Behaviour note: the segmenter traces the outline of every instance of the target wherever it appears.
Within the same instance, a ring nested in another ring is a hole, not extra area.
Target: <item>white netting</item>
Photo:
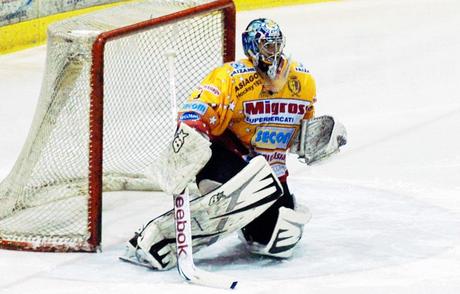
[[[19,159],[10,174],[0,185],[0,241],[4,244],[10,242],[31,243],[25,247],[40,247],[45,246],[84,250],[89,237],[88,226],[88,172],[89,124],[91,49],[96,36],[102,32],[111,30],[170,13],[207,1],[173,1],[161,0],[130,4],[67,20],[49,28],[47,67],[39,103],[30,132]],[[103,186],[105,191],[122,190],[151,190],[156,188],[155,183],[148,181],[143,174],[144,168],[154,161],[159,152],[172,137],[172,131],[166,51],[174,48],[177,53],[177,96],[180,104],[210,69],[223,62],[224,25],[222,11],[215,11],[169,24],[140,31],[125,37],[114,39],[106,44],[104,56],[104,177]]]

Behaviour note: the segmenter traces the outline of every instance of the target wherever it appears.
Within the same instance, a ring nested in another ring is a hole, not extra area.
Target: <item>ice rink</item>
[[[285,261],[272,260],[249,255],[234,235],[197,254],[195,263],[203,269],[234,276],[241,281],[237,293],[348,293],[357,294],[460,293],[460,2],[455,0],[345,0],[341,1],[244,12],[237,14],[237,39],[250,19],[261,17],[272,18],[278,22],[287,38],[286,51],[310,69],[316,79],[318,92],[317,115],[331,114],[344,123],[348,131],[348,145],[336,156],[316,166],[304,166],[294,157],[289,157],[290,185],[298,200],[309,207],[313,215],[311,222],[305,227],[304,236],[293,258]],[[93,254],[75,253],[71,254],[19,252],[0,250],[0,293],[92,294],[101,293],[119,294],[154,293],[218,293],[226,291],[185,284],[175,270],[158,272],[120,262],[117,257],[123,253],[124,243],[141,224],[172,206],[171,199],[164,194],[116,192],[104,196],[102,253]],[[40,47],[0,57],[0,180],[5,177],[13,165],[26,138],[39,94],[44,67],[46,47]],[[237,56],[242,57],[239,41]]]

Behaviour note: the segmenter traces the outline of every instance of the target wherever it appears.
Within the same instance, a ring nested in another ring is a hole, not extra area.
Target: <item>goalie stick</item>
[[[230,289],[234,289],[238,283],[236,280],[226,276],[213,273],[202,270],[196,267],[193,260],[191,225],[190,209],[189,202],[190,202],[188,188],[186,188],[182,194],[174,195],[175,218],[176,228],[177,267],[180,274],[189,282],[211,287]]]
[[[193,259],[191,225],[190,209],[189,202],[190,202],[188,188],[186,188],[181,194],[173,195],[175,214],[177,267],[178,271],[183,278],[189,282],[201,285],[218,288],[230,289],[234,289],[239,282],[229,277],[201,270],[194,265]],[[166,53],[168,60],[169,79],[170,89],[170,98],[172,109],[173,126],[176,127],[177,105],[175,82],[175,65],[176,53],[173,49]]]

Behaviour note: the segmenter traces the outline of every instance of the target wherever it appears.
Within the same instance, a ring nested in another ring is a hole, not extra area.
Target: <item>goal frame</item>
[[[234,4],[232,0],[219,0],[153,19],[122,28],[106,32],[99,35],[94,43],[92,48],[93,62],[91,69],[91,81],[92,87],[90,99],[90,112],[89,117],[90,123],[89,170],[89,190],[88,217],[89,231],[91,235],[88,241],[90,247],[90,251],[96,251],[100,247],[102,232],[102,185],[103,163],[103,129],[104,65],[104,50],[106,42],[112,39],[128,35],[141,30],[170,23],[174,21],[200,15],[213,10],[223,10],[224,20],[226,29],[224,41],[224,54],[223,58],[224,62],[229,62],[235,59],[235,26],[236,12]]]
[[[0,240],[0,249],[7,249],[46,252],[95,252],[100,251],[102,238],[102,210],[103,178],[103,162],[104,148],[103,143],[104,113],[104,56],[105,46],[108,41],[130,35],[137,32],[164,25],[180,20],[205,14],[212,11],[221,10],[223,15],[224,28],[223,49],[223,62],[232,62],[235,57],[235,39],[236,9],[232,0],[217,0],[173,13],[102,33],[97,36],[92,46],[92,61],[90,73],[90,81],[91,85],[89,113],[89,157],[88,180],[88,228],[89,238],[86,245],[71,249],[67,246],[45,245],[36,246],[27,242],[16,242]]]

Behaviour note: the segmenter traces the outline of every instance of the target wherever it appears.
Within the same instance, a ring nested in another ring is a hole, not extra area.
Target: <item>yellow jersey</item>
[[[189,99],[183,104],[179,113],[179,120],[193,126],[200,125],[211,138],[220,136],[226,129],[230,130],[249,151],[251,156],[263,154],[279,178],[287,174],[286,154],[300,128],[302,119],[311,119],[314,114],[314,103],[316,99],[316,87],[314,79],[308,70],[298,62],[292,61],[288,64],[285,83],[275,92],[270,91],[270,87],[258,72],[249,59],[243,59],[238,61],[227,63],[213,70],[193,91]]]

